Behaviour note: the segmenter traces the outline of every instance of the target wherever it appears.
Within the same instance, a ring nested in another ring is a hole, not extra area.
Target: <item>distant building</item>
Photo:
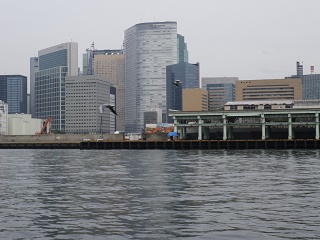
[[[114,97],[110,97],[110,84],[105,77],[94,75],[88,75],[86,76],[72,76],[66,77],[65,82],[66,87],[65,96],[66,103],[65,120],[66,120],[65,129],[66,133],[80,134],[99,133],[110,133],[111,129],[115,130],[115,126],[111,127],[111,119],[115,118],[111,112],[107,109],[100,113],[100,105],[105,104],[112,104],[111,99],[115,99]]]
[[[301,63],[297,61],[296,64],[297,75],[295,76],[300,77],[304,76],[303,75],[303,66],[304,65],[300,64]]]
[[[30,114],[33,116],[31,117],[35,117],[35,73],[39,71],[39,58],[37,57],[31,57],[30,60],[30,80],[29,78],[30,84]]]
[[[313,100],[320,99],[320,74],[314,74],[314,66],[310,66],[310,69],[311,73],[309,74],[303,74],[303,66],[300,62],[296,62],[296,70],[297,74],[286,78],[287,79],[301,78],[302,80],[302,99],[305,100]]]
[[[206,89],[208,92],[208,109],[209,111],[213,111],[218,109],[223,108],[224,104],[228,102],[234,101],[235,93],[235,85],[232,83],[217,83],[215,84],[206,84]]]
[[[256,100],[279,100],[283,99],[292,100],[302,100],[302,80],[298,78],[293,79],[278,79],[256,80],[237,80],[235,83],[235,101]]]
[[[18,75],[0,75],[0,100],[1,100],[8,104],[8,112],[9,114],[14,113],[27,113],[27,78],[26,76]]]
[[[182,110],[182,90],[188,88],[199,88],[199,63],[193,64],[188,63],[184,62],[177,63],[179,64],[170,65],[166,67],[166,91],[167,111],[167,115],[169,110],[169,109]],[[177,80],[179,80],[182,82],[178,87],[173,83]],[[172,123],[173,121],[171,117],[168,117],[166,121]]]
[[[97,75],[97,73],[95,71],[95,60],[96,56],[102,56],[107,55],[105,56],[116,55],[123,55],[123,50],[121,49],[111,49],[99,50],[94,48],[94,44],[93,42],[90,49],[86,49],[86,53],[84,54],[83,55],[83,75]]]
[[[177,34],[177,40],[178,52],[177,50],[178,54],[178,63],[185,62],[189,62],[188,56],[187,43],[185,41],[184,36],[183,36],[179,34]]]
[[[31,114],[31,95],[29,94],[27,94],[27,114]]]
[[[7,127],[8,119],[8,104],[1,100],[0,101],[0,135],[7,135],[8,133],[8,125]]]
[[[235,87],[234,83],[238,80],[238,77],[205,77],[201,78],[201,88],[207,90],[208,92],[208,107],[209,111],[217,110],[218,108],[222,108],[225,103],[227,102],[234,101],[235,97]]]
[[[127,132],[139,132],[144,126],[144,112],[148,112],[153,108],[158,108],[162,110],[161,116],[162,122],[166,122],[166,66],[176,64],[178,60],[177,43],[177,22],[148,22],[134,25],[125,31],[124,44],[125,66],[125,120]]]
[[[202,77],[201,80],[201,88],[203,89],[207,89],[207,84],[225,84],[230,83],[234,84],[235,82],[235,81],[239,80],[238,77]]]
[[[157,112],[155,111],[150,111],[148,112],[144,112],[144,126],[146,126],[146,124],[154,124],[158,123],[157,120]]]
[[[36,119],[32,118],[30,114],[9,114],[8,117],[8,135],[34,135],[40,131],[41,130],[43,121],[40,119]]]
[[[39,71],[35,73],[35,85],[34,89],[35,95],[35,117],[43,119],[51,118],[51,129],[54,130],[64,132],[65,130],[65,110],[66,106],[65,101],[65,76],[74,76],[78,75],[78,44],[74,42],[67,42],[38,51]]]
[[[193,89],[183,89],[183,111],[208,111],[208,91],[200,88],[195,88]]]
[[[108,52],[105,54],[98,54],[104,51],[96,52],[99,50],[93,50],[94,56],[94,71],[95,75],[104,76],[110,81],[111,85],[115,87],[116,91],[115,96],[116,94],[116,103],[115,108],[118,115],[117,119],[117,123],[116,130],[119,131],[125,131],[125,101],[124,103],[125,96],[124,83],[125,79],[124,66],[124,56],[122,51],[117,51],[115,50],[110,53]]]

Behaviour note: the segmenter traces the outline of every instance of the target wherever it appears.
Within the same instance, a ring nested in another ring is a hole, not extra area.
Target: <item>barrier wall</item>
[[[79,143],[83,141],[90,141],[94,142],[97,141],[101,141],[102,138],[104,142],[105,141],[123,141],[124,139],[124,135],[122,134],[103,134],[103,137],[99,134],[52,134],[50,135],[39,135],[41,136],[33,135],[0,135],[0,142],[75,142]]]

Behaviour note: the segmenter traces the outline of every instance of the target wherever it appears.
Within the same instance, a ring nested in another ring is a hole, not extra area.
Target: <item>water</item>
[[[0,239],[120,239],[215,239],[219,240],[236,239],[320,239],[320,152],[316,150],[233,150],[116,150],[102,151],[60,150],[0,150]]]

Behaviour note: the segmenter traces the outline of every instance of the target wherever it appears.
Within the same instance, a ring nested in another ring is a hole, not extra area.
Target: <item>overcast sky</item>
[[[79,43],[79,67],[82,67],[82,55],[94,40],[96,49],[117,49],[121,47],[124,36],[124,30],[138,23],[157,21],[176,21],[178,26],[178,33],[184,35],[188,46],[190,64],[200,62],[200,77],[238,77],[242,79],[265,79],[282,78],[296,73],[296,60],[304,63],[304,73],[310,73],[310,65],[315,65],[315,72],[320,73],[320,33],[319,29],[320,19],[320,0],[157,0],[26,0],[1,0],[0,27],[1,31],[0,40],[1,51],[0,58],[0,74],[21,74],[29,77],[29,61],[31,56],[37,56],[39,50],[65,42],[73,41]]]

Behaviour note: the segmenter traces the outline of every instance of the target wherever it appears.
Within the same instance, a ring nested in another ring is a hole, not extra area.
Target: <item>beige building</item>
[[[208,111],[208,91],[204,89],[198,88],[190,88],[188,89],[183,89],[182,94],[182,110],[185,111]]]
[[[125,79],[124,70],[124,54],[109,54],[107,55],[94,55],[94,71],[95,75],[105,76],[116,89],[116,104],[115,108],[118,115],[116,125],[116,131],[125,131],[125,108],[124,97],[125,99],[124,90],[124,83]]]
[[[283,99],[300,100],[302,99],[302,79],[298,78],[293,79],[278,79],[256,80],[239,80],[235,81],[235,101],[266,100],[279,100]]]

